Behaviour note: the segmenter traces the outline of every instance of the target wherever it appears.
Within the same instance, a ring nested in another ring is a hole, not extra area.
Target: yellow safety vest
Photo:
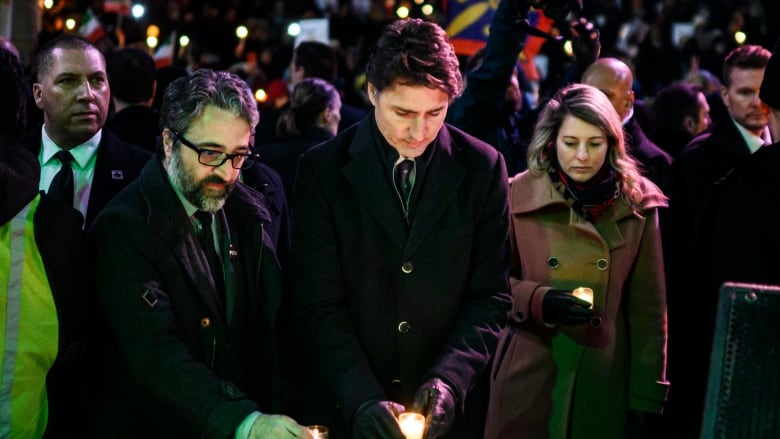
[[[46,376],[58,353],[59,325],[55,304],[39,250],[35,240],[33,220],[40,198],[39,194],[10,221],[0,227],[0,437],[23,438],[41,438],[46,428],[48,417],[48,404],[46,388]]]

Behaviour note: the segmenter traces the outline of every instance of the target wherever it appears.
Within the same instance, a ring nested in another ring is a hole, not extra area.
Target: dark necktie
[[[54,177],[49,187],[48,194],[53,197],[61,200],[69,206],[73,206],[74,192],[74,179],[71,165],[73,161],[73,158],[69,151],[61,150],[55,155],[61,164],[61,168]]]
[[[213,213],[204,211],[198,211],[194,214],[202,226],[199,235],[202,248],[205,254],[218,292],[224,303],[224,281],[221,261],[219,259],[215,249],[212,225]]]
[[[413,186],[413,182],[411,178],[411,174],[414,166],[414,161],[409,159],[405,159],[396,165],[394,173],[394,181],[396,188],[401,196],[405,205],[408,203],[410,194]]]

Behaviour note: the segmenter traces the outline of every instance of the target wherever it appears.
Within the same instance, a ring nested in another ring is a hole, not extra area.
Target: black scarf
[[[574,210],[590,222],[598,221],[619,196],[620,190],[616,172],[610,167],[605,165],[588,181],[580,183],[571,180],[563,171],[556,169],[551,169],[549,174],[554,186],[570,204]]]

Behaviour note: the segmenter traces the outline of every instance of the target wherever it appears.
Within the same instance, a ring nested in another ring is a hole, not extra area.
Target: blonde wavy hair
[[[528,152],[528,169],[532,174],[541,175],[558,168],[556,149],[556,143],[559,130],[566,116],[572,116],[601,129],[607,139],[608,147],[606,162],[616,173],[620,186],[621,197],[636,210],[639,206],[644,195],[641,183],[642,179],[638,163],[626,153],[623,128],[619,116],[605,94],[595,87],[583,84],[573,84],[559,90],[543,109],[537,122]]]

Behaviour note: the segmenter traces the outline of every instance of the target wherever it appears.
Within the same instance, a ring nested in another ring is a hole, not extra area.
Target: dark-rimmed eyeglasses
[[[223,165],[226,161],[230,160],[232,168],[237,169],[247,169],[251,167],[259,156],[253,153],[236,153],[230,154],[215,150],[202,148],[197,146],[175,130],[169,129],[176,139],[189,148],[197,152],[199,163],[211,167],[218,167]]]

